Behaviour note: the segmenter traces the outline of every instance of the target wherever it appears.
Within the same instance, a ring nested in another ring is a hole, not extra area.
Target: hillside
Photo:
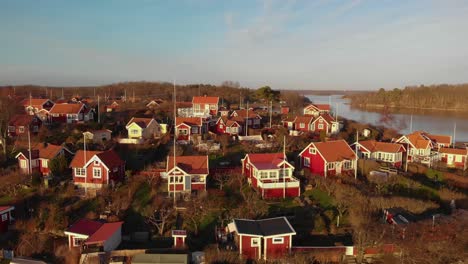
[[[468,111],[468,104],[465,103],[468,101],[468,84],[451,85],[443,84],[442,85],[420,86],[411,86],[400,89],[396,88],[392,90],[387,90],[381,89],[375,92],[368,92],[356,94],[352,94],[345,96],[351,100],[351,104],[355,106],[366,107],[387,107],[404,108],[427,109],[433,109],[456,110]]]

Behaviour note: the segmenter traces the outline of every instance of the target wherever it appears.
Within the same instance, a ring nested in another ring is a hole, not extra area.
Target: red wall
[[[327,133],[328,129],[328,123],[322,119],[320,119],[313,123],[314,132],[315,131],[317,132],[322,131],[326,131]],[[319,124],[323,124],[323,128],[321,129],[319,129]]]
[[[176,190],[177,191],[183,191],[184,189],[184,185],[179,183],[177,184],[175,184]],[[169,183],[169,191],[173,191],[174,189],[174,185],[173,183]]]
[[[249,259],[258,259],[259,257],[259,251],[258,247],[251,247],[251,237],[243,235],[242,237],[242,241],[238,242],[242,245],[242,250],[241,255]],[[261,247],[262,242],[260,239],[259,247]]]
[[[277,188],[275,189],[264,189],[263,194],[264,194],[264,198],[282,198],[283,196],[283,189],[281,188]],[[300,191],[299,189],[301,188],[297,187],[293,187],[295,188],[286,188],[286,193],[285,191],[286,197],[295,197],[299,196]]]
[[[317,154],[310,154],[309,152],[309,148],[307,148],[301,156],[302,156],[302,164],[304,164],[304,157],[306,157],[310,158],[310,172],[314,174],[318,174],[319,175],[324,176],[324,170],[325,162],[318,152],[315,153]]]
[[[192,183],[191,185],[191,189],[194,190],[205,190],[205,184],[203,183]]]
[[[284,243],[282,244],[272,244],[273,238],[267,238],[267,259],[276,258],[282,257],[288,254],[289,250],[289,236],[284,236]]]
[[[7,231],[8,230],[8,226],[10,222],[10,217],[8,215],[9,213],[7,212],[5,213],[3,213],[7,215],[7,217],[6,221],[2,221],[1,219],[1,215],[2,215],[4,214],[0,214],[0,229],[0,233],[3,233]]]

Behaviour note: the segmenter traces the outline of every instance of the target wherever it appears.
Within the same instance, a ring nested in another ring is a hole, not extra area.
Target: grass
[[[315,201],[324,209],[329,209],[334,208],[334,201],[332,197],[330,196],[325,192],[318,189],[314,189],[312,190],[306,191],[303,196],[307,196],[311,199]]]

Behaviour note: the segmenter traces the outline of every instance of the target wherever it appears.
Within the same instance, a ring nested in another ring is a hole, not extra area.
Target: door
[[[342,162],[337,162],[336,165],[336,172],[337,176],[339,174],[341,174],[342,168]]]
[[[447,157],[447,163],[448,165],[452,165],[454,161],[454,155],[452,155],[448,154]]]

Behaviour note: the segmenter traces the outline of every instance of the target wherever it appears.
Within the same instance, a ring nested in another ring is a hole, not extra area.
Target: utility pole
[[[98,123],[100,123],[100,111],[101,113],[100,106],[100,96],[98,95],[97,99],[98,105],[98,109],[97,113],[98,117]]]
[[[270,110],[269,108],[270,112],[270,118],[269,127],[272,128],[272,100],[270,100]]]
[[[32,172],[32,162],[31,145],[30,132],[30,128],[29,124],[27,128],[28,130],[28,140],[29,156],[29,172],[31,179],[31,184],[32,182],[32,178],[33,180],[32,175],[33,177]]]
[[[87,197],[87,178],[86,165],[87,161],[86,148],[86,137],[84,133],[83,132],[84,146],[84,165],[83,165],[85,169],[84,168],[85,172],[85,194]],[[81,173],[83,172],[82,170]]]
[[[414,132],[413,131],[413,116],[411,113],[410,120],[410,133]]]
[[[175,209],[176,207],[176,161],[176,124],[177,126],[176,119],[176,86],[175,81],[174,79],[173,85],[173,89],[174,111],[174,129],[173,148],[173,205]]]
[[[248,125],[249,121],[248,123],[249,119],[248,113],[249,111],[249,101],[247,101],[247,105],[246,116],[246,123],[245,136],[249,135],[248,134]]]
[[[285,172],[286,174],[285,167],[287,158],[286,157],[286,149],[285,151],[286,145],[286,137],[284,134],[283,143],[283,154],[284,158],[283,163],[283,200],[286,196],[286,183]]]
[[[359,133],[357,129],[356,132],[356,136],[355,153],[355,179],[357,179],[357,175],[358,159],[358,149],[359,137]]]
[[[451,147],[455,148],[456,142],[456,121],[454,124],[453,139],[453,146]]]

